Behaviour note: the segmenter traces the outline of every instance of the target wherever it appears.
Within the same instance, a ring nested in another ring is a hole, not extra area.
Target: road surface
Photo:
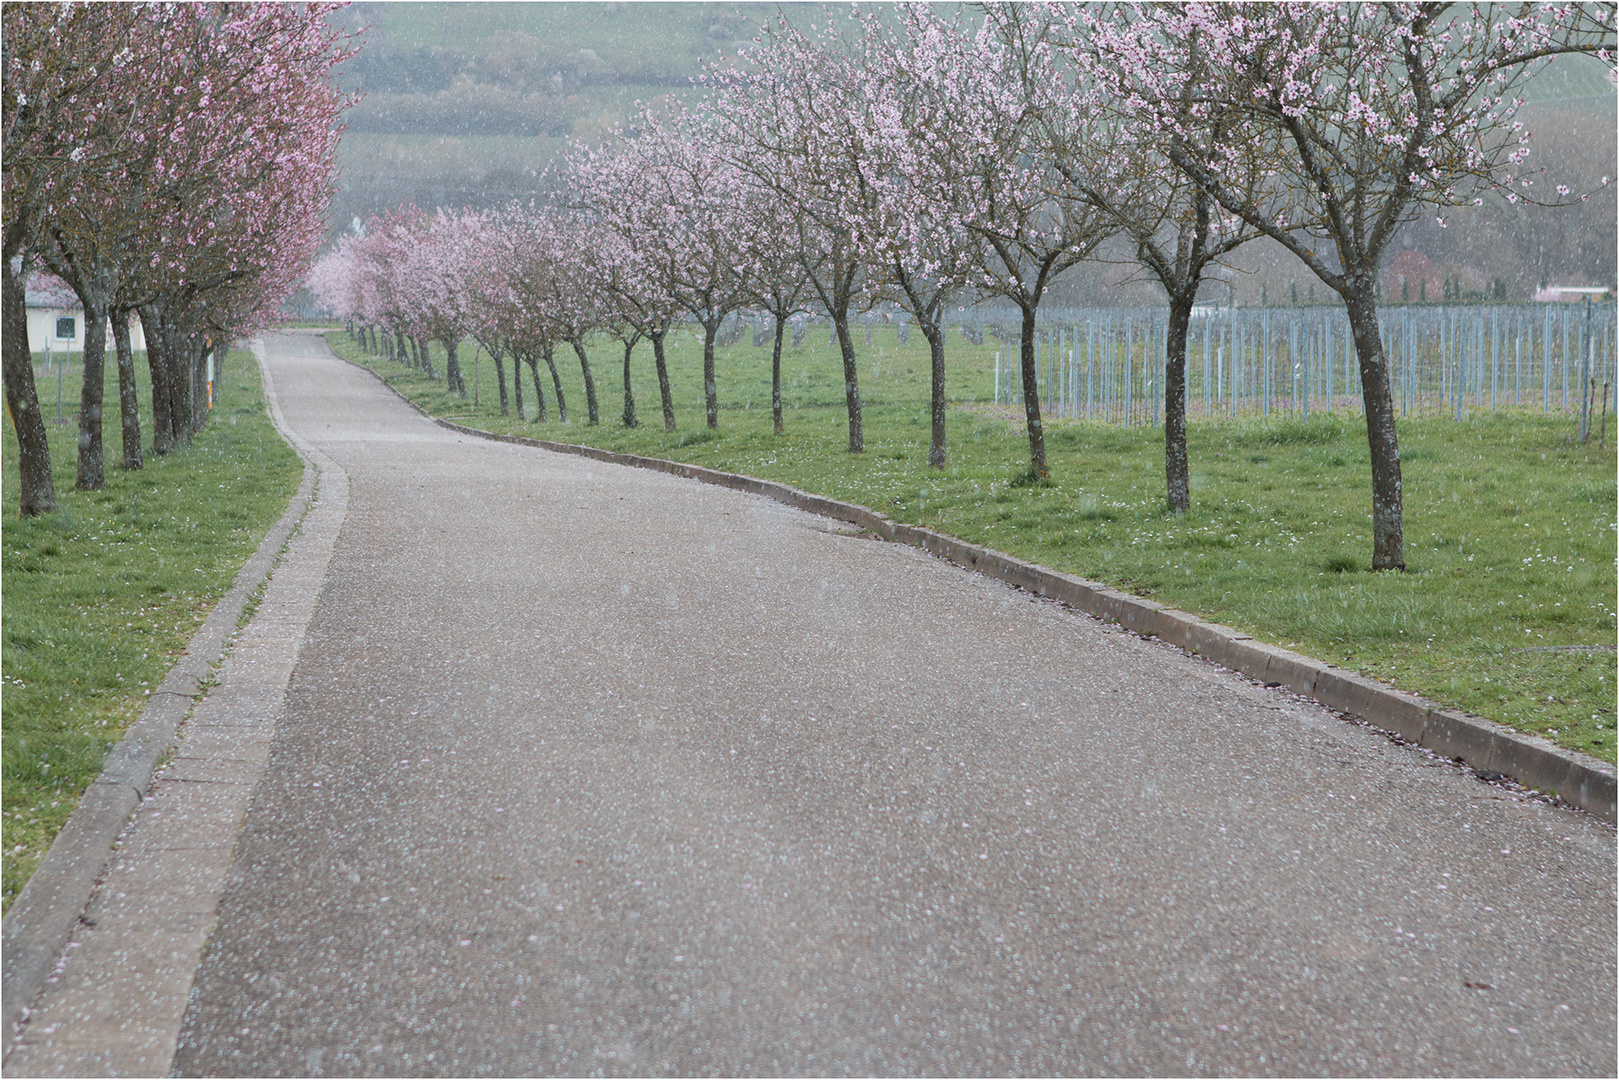
[[[270,338],[268,358],[287,423],[347,472],[350,500],[191,994],[173,1065],[180,1074],[1608,1074],[1615,1069],[1615,834],[1587,815],[1529,802],[1308,703],[908,549],[768,501],[665,475],[465,437],[434,426],[308,336]]]

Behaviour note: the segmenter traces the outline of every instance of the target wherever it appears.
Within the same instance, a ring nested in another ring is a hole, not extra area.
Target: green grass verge
[[[6,424],[3,490],[6,512],[0,543],[4,604],[0,722],[3,727],[3,849],[0,853],[0,902],[9,907],[126,728],[286,506],[303,473],[298,457],[278,436],[264,411],[258,366],[249,353],[233,351],[226,360],[214,415],[190,446],[166,458],[148,454],[143,471],[120,470],[116,370],[109,364],[106,394],[112,420],[104,432],[109,461],[105,491],[74,491],[79,367],[63,379],[65,424],[55,424],[56,379],[40,380],[60,509],[56,515],[24,520],[15,517],[18,486],[15,431]],[[141,401],[149,402],[148,386],[141,382]]]
[[[1350,413],[1190,423],[1193,508],[1178,519],[1164,510],[1161,429],[1057,421],[1049,426],[1050,482],[1027,483],[1027,443],[1018,412],[988,405],[995,344],[974,348],[951,337],[949,467],[927,469],[926,357],[918,334],[903,348],[889,330],[861,353],[867,452],[848,454],[840,365],[821,330],[784,357],[786,434],[771,433],[769,353],[743,343],[721,353],[718,368],[722,411],[718,433],[703,427],[699,342],[680,334],[669,351],[679,430],[663,432],[648,346],[638,348],[632,367],[641,427],[622,427],[622,349],[606,339],[589,349],[600,394],[601,426],[587,427],[579,367],[571,352],[559,352],[571,422],[540,424],[500,415],[492,363],[465,347],[465,373],[478,401],[458,398],[401,365],[367,356],[340,331],[327,336],[339,354],[367,363],[431,412],[472,426],[655,456],[782,481],[1186,609],[1287,647],[1614,762],[1615,652],[1554,649],[1615,643],[1616,456],[1613,448],[1575,442],[1576,420],[1566,415],[1483,413],[1462,421],[1431,415],[1401,422],[1407,573],[1370,573],[1369,464],[1363,420]]]

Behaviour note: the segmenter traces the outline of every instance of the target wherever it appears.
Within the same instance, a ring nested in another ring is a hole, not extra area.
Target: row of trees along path
[[[19,443],[22,515],[50,512],[57,507],[47,442],[32,371],[24,297],[28,276],[49,271],[70,285],[84,309],[85,333],[76,488],[104,487],[103,394],[107,326],[112,328],[118,366],[123,468],[143,467],[141,426],[130,334],[130,313],[138,313],[147,343],[154,453],[165,454],[187,441],[206,419],[203,382],[207,355],[275,317],[283,298],[301,284],[324,234],[342,110],[349,101],[331,81],[331,69],[354,52],[347,35],[326,24],[334,4],[214,3],[166,5],[6,3],[3,10],[4,206],[4,388]]]
[[[781,430],[779,355],[786,320],[810,308],[829,315],[844,366],[849,451],[863,451],[860,390],[849,314],[884,303],[901,307],[929,341],[932,413],[930,465],[945,465],[944,316],[953,304],[997,298],[1020,311],[1019,365],[1032,475],[1048,474],[1036,364],[1038,311],[1055,277],[1120,237],[1169,297],[1164,349],[1167,504],[1179,513],[1191,505],[1185,433],[1187,339],[1194,301],[1209,269],[1256,236],[1279,242],[1343,299],[1357,356],[1372,463],[1373,568],[1403,569],[1402,492],[1394,407],[1374,285],[1393,238],[1416,214],[1491,198],[1561,204],[1575,197],[1529,164],[1529,133],[1515,117],[1522,82],[1560,54],[1589,54],[1613,65],[1614,5],[1274,4],[1033,5],[1000,3],[951,14],[923,4],[861,11],[802,32],[782,17],[768,23],[740,62],[709,65],[702,104],[640,113],[600,146],[576,149],[558,170],[562,197],[552,205],[427,214],[405,207],[343,241],[316,272],[316,291],[335,313],[384,327],[384,347],[427,365],[426,338],[445,342],[449,388],[463,392],[454,344],[470,334],[492,352],[506,408],[504,354],[530,367],[538,415],[547,415],[538,358],[550,368],[558,412],[566,414],[554,351],[568,344],[582,366],[590,423],[600,418],[584,335],[602,329],[624,344],[624,424],[637,424],[630,353],[644,339],[654,347],[665,427],[675,426],[662,345],[677,317],[701,324],[707,425],[718,427],[714,344],[727,315],[765,310],[776,320],[773,407]]]

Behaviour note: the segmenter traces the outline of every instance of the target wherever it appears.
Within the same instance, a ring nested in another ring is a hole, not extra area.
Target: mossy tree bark
[[[46,430],[39,404],[29,348],[24,283],[13,271],[9,258],[0,267],[4,327],[0,331],[0,350],[6,403],[19,444],[18,462],[21,485],[19,512],[23,518],[55,512],[58,504],[52,475]]]

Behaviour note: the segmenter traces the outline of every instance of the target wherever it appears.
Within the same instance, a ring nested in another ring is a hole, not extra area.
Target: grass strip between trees
[[[1576,442],[1577,416],[1526,412],[1408,417],[1401,422],[1407,573],[1370,573],[1369,461],[1363,420],[1349,412],[1210,421],[1190,411],[1192,509],[1179,518],[1165,511],[1162,429],[1048,420],[1051,481],[1030,482],[1021,411],[990,405],[995,347],[951,342],[949,465],[928,469],[927,357],[919,336],[905,346],[887,329],[860,358],[867,453],[848,454],[840,368],[822,328],[784,355],[785,434],[771,432],[769,350],[742,343],[719,354],[720,429],[705,428],[698,341],[672,334],[669,355],[679,430],[663,431],[648,347],[632,363],[641,426],[622,427],[622,347],[606,338],[590,343],[602,424],[587,427],[580,369],[568,349],[557,350],[570,416],[564,426],[551,399],[547,424],[534,423],[532,383],[525,388],[527,420],[500,415],[493,365],[468,343],[460,349],[471,396],[462,399],[402,364],[367,355],[340,330],[327,336],[339,354],[367,365],[432,414],[478,428],[659,457],[780,481],[1182,608],[1278,644],[1614,763],[1616,483],[1612,431],[1606,448]]]
[[[24,520],[17,517],[16,435],[7,423],[3,488],[6,510],[0,546],[4,578],[3,675],[0,710],[3,715],[3,850],[0,854],[0,898],[8,909],[129,724],[140,715],[150,695],[286,507],[302,476],[302,462],[277,433],[265,412],[258,365],[250,353],[228,354],[209,421],[190,446],[164,458],[148,452],[143,471],[119,470],[116,368],[108,364],[106,400],[112,403],[112,424],[104,429],[109,461],[105,491],[74,491],[80,368],[75,364],[63,380],[63,424],[56,424],[56,378],[39,380],[61,510],[57,514]],[[141,381],[141,402],[149,402],[149,386]],[[144,356],[137,356],[137,371],[145,372]]]

